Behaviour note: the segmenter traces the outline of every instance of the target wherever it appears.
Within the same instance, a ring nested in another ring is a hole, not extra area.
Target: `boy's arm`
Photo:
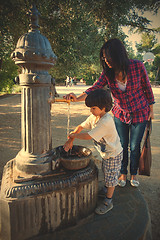
[[[85,140],[89,140],[93,138],[87,133],[71,133],[69,136],[69,138],[73,139],[77,138],[78,139]]]
[[[81,94],[77,97],[74,93],[70,93],[63,97],[66,99],[67,100],[73,99],[72,100],[74,101],[72,102],[77,102],[84,101],[87,95],[84,91],[82,94]]]
[[[73,145],[74,137],[70,138],[70,134],[68,137],[69,138],[67,142],[65,143],[63,147],[66,152],[68,152],[71,148],[72,150]],[[72,133],[71,131],[71,134],[80,133],[83,129],[84,128],[80,125],[78,125]]]
[[[76,129],[69,134],[75,133],[80,133],[83,129],[84,128],[80,125],[79,125],[75,128]],[[69,136],[70,136],[71,135],[69,135]]]
[[[85,122],[84,122],[80,125],[78,125],[74,131],[70,133],[69,138],[71,139],[75,139],[75,138],[83,140],[89,140],[93,138],[87,133],[81,133],[81,131],[85,128],[87,129],[88,128],[90,124],[89,125],[90,120],[89,120],[91,116],[89,116]]]

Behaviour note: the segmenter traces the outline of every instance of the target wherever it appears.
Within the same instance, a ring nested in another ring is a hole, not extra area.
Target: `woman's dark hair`
[[[105,73],[109,79],[113,80],[115,77],[115,72],[122,72],[123,76],[124,79],[126,75],[128,70],[129,60],[126,49],[122,42],[118,39],[114,38],[115,39],[111,39],[104,43],[100,51],[100,61]],[[103,54],[105,54],[105,57],[112,67],[110,69],[103,58]]]
[[[87,107],[91,107],[96,106],[100,108],[102,110],[104,107],[105,109],[105,111],[108,112],[111,110],[112,106],[112,99],[111,94],[109,90],[99,89],[97,89],[89,93],[85,100],[85,103]]]

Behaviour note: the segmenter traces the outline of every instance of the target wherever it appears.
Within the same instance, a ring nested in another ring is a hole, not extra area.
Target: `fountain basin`
[[[68,152],[66,152],[63,148],[63,146],[60,146],[54,149],[54,157],[56,160],[57,161],[61,163],[63,167],[69,170],[77,170],[82,169],[88,166],[89,163],[92,158],[92,151],[88,148],[83,146],[75,145],[74,145],[72,149]]]

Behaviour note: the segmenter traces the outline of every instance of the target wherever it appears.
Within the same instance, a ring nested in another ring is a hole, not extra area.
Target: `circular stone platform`
[[[150,216],[148,210],[148,208],[144,199],[139,190],[139,189],[131,187],[128,181],[125,188],[116,187],[113,201],[114,207],[111,211],[104,215],[99,216],[94,213],[74,227],[69,228],[61,231],[45,235],[37,236],[31,240],[48,240],[52,239],[57,240],[98,240],[96,239],[103,240],[139,240],[152,240],[151,231]],[[99,201],[103,200],[99,198]]]

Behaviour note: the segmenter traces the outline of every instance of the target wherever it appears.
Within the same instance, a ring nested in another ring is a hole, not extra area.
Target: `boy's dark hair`
[[[100,108],[102,110],[104,107],[105,109],[105,111],[108,112],[111,110],[112,106],[112,98],[109,90],[99,89],[97,89],[89,93],[85,100],[85,103],[87,107],[91,107],[96,106]]]

